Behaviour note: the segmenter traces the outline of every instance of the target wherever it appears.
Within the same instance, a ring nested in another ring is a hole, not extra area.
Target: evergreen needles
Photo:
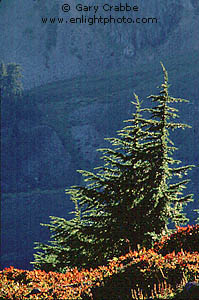
[[[22,75],[21,74],[21,68],[18,64],[12,63],[10,63],[6,65],[2,62],[0,62],[0,85],[1,95],[3,100],[6,99],[11,98],[12,102],[14,97],[15,98],[16,98],[22,95],[22,89],[23,91],[21,80]]]
[[[85,186],[74,186],[66,190],[76,205],[75,217],[70,221],[57,217],[51,217],[51,224],[45,224],[52,232],[50,244],[37,243],[36,249],[43,250],[35,255],[34,267],[48,271],[65,272],[68,267],[94,267],[107,263],[108,259],[127,253],[129,248],[134,249],[139,245],[149,248],[153,245],[153,240],[157,240],[163,234],[168,231],[167,226],[169,222],[173,222],[177,225],[185,224],[188,220],[183,213],[183,207],[187,202],[192,201],[192,195],[184,195],[183,192],[188,180],[178,180],[194,165],[182,166],[176,166],[182,162],[173,159],[172,154],[176,149],[173,143],[169,138],[169,132],[176,129],[190,127],[185,124],[173,122],[177,115],[178,110],[169,105],[173,103],[186,102],[188,100],[170,97],[168,93],[168,74],[161,62],[164,74],[164,80],[159,95],[152,95],[148,97],[153,105],[149,108],[142,108],[137,95],[135,95],[135,102],[132,102],[136,109],[132,119],[125,121],[129,124],[118,132],[118,137],[108,139],[112,145],[112,149],[99,149],[103,154],[104,165],[98,168],[95,173],[80,170],[79,172],[84,176]]]

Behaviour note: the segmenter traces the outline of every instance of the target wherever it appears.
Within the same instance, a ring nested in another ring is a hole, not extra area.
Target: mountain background
[[[116,132],[124,126],[123,121],[131,116],[133,109],[131,102],[134,98],[133,92],[144,100],[143,105],[149,106],[149,100],[145,97],[160,92],[155,88],[163,82],[163,74],[160,64],[161,60],[168,71],[170,86],[170,94],[175,97],[188,99],[191,103],[178,106],[180,118],[179,122],[191,124],[192,128],[172,133],[171,137],[179,149],[174,155],[185,164],[199,164],[199,79],[199,4],[197,0],[171,0],[167,1],[145,0],[113,2],[112,5],[122,4],[137,5],[140,12],[112,12],[111,15],[116,18],[123,15],[134,17],[157,17],[157,24],[111,24],[103,25],[42,23],[41,17],[70,17],[93,16],[93,12],[79,12],[74,9],[79,1],[67,1],[71,6],[71,11],[67,13],[62,12],[62,6],[66,1],[47,0],[43,1],[4,0],[0,1],[0,60],[6,64],[14,62],[22,66],[24,92],[21,101],[12,105],[1,103],[1,188],[2,192],[1,211],[1,268],[12,266],[23,269],[31,269],[29,262],[33,261],[34,241],[48,241],[50,236],[46,227],[41,227],[39,223],[49,223],[49,215],[72,218],[69,213],[75,207],[63,190],[73,185],[83,183],[81,176],[75,171],[79,169],[92,170],[103,163],[96,149],[110,145],[104,138],[116,136]],[[194,193],[195,201],[187,206],[186,211],[190,220],[189,224],[194,224],[197,214],[192,210],[199,207],[198,199],[199,189],[199,172],[197,167],[189,173],[190,183],[186,192]],[[82,5],[97,5],[96,1],[82,0]],[[107,14],[100,9],[100,15],[107,18]],[[99,5],[105,4],[104,0]]]

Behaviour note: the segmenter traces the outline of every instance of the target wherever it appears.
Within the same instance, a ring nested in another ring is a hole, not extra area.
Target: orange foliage
[[[124,286],[128,280],[129,285],[128,287],[134,294],[136,290],[141,289],[151,295],[154,293],[153,286],[160,286],[161,293],[163,293],[164,288],[170,291],[174,288],[177,288],[182,281],[186,279],[199,281],[199,252],[190,253],[183,250],[177,253],[175,251],[168,253],[164,256],[158,251],[163,244],[162,239],[160,244],[153,249],[146,250],[145,248],[135,251],[131,251],[125,255],[110,260],[107,266],[100,266],[94,269],[83,269],[80,271],[75,267],[64,274],[53,272],[47,272],[39,270],[29,271],[16,269],[12,266],[0,271],[0,299],[20,300],[21,299],[47,299],[51,300],[58,299],[93,299],[94,292],[99,288],[106,287],[106,283],[111,280],[117,280],[119,276],[124,279]],[[185,229],[178,228],[178,232],[185,232]],[[146,287],[150,286],[151,291]],[[124,276],[129,276],[128,279]]]

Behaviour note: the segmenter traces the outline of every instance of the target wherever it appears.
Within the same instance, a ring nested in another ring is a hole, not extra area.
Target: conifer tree
[[[169,130],[180,128],[185,129],[189,125],[173,122],[172,119],[178,117],[176,108],[170,106],[170,103],[186,102],[188,100],[170,97],[168,93],[168,76],[163,64],[164,82],[161,86],[160,95],[152,95],[148,97],[156,105],[151,108],[141,108],[141,104],[136,94],[135,99],[136,111],[133,115],[133,119],[127,120],[129,124],[118,132],[118,138],[108,138],[113,147],[109,149],[99,149],[103,154],[104,166],[97,168],[98,172],[79,171],[85,178],[85,182],[89,182],[84,186],[75,186],[67,190],[76,205],[76,217],[71,221],[53,216],[50,224],[45,224],[53,232],[51,246],[39,243],[36,248],[45,251],[35,254],[34,266],[38,269],[64,271],[68,267],[94,267],[100,264],[106,264],[108,259],[127,253],[131,249],[136,249],[138,244],[148,248],[152,246],[153,240],[160,238],[163,233],[168,231],[167,226],[170,221],[178,225],[186,223],[188,220],[183,213],[183,206],[192,199],[192,195],[184,196],[182,192],[189,180],[178,181],[174,179],[187,173],[193,166],[186,166],[176,167],[181,162],[173,159],[172,154],[176,149],[169,137]],[[144,114],[150,116],[144,119]]]
[[[6,65],[2,62],[0,64],[0,85],[2,100],[6,99],[6,100],[10,99],[13,101],[17,97],[21,96],[22,92],[22,88],[21,77],[22,77],[21,72],[21,68],[18,64],[14,63],[10,63]]]
[[[1,92],[0,94],[1,98],[4,92],[5,86],[5,79],[7,75],[6,68],[4,63],[0,63],[0,92]]]

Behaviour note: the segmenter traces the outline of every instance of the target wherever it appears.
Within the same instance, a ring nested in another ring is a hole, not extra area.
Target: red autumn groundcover
[[[13,300],[24,299],[47,299],[51,300],[58,299],[91,299],[96,300],[99,294],[96,290],[104,289],[110,296],[110,291],[106,287],[111,280],[112,290],[114,286],[115,295],[122,293],[121,286],[123,281],[126,290],[140,288],[149,295],[153,293],[150,291],[154,284],[160,284],[166,281],[173,289],[177,288],[181,281],[185,278],[189,281],[199,281],[199,251],[186,251],[182,248],[163,255],[160,253],[162,249],[171,249],[168,245],[177,243],[179,247],[182,245],[179,241],[179,237],[185,236],[189,239],[189,243],[197,244],[195,240],[199,241],[199,225],[183,228],[179,227],[175,233],[169,237],[163,237],[160,243],[155,244],[153,249],[146,250],[145,248],[135,251],[131,251],[125,255],[118,258],[114,258],[105,266],[100,266],[94,269],[83,269],[79,271],[75,268],[68,270],[66,274],[51,272],[47,273],[40,270],[28,271],[16,269],[14,267],[6,268],[0,272],[0,299],[9,299]],[[119,279],[120,287],[116,287]],[[185,238],[182,242],[185,243]]]
[[[165,255],[175,250],[177,252],[181,251],[181,249],[188,252],[199,252],[199,225],[197,224],[193,226],[188,225],[187,227],[178,227],[177,225],[177,231],[170,235],[170,236],[166,235],[162,238],[160,242],[156,243],[155,244],[153,248],[163,255]]]

